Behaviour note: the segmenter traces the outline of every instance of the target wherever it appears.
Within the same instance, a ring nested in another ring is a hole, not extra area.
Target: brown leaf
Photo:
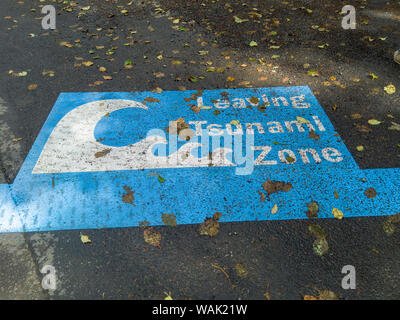
[[[145,242],[156,247],[161,248],[160,241],[161,243],[161,238],[162,238],[160,233],[153,230],[153,227],[149,227],[144,229],[143,234]]]
[[[105,149],[101,151],[97,152],[96,152],[94,156],[97,158],[102,157],[108,154],[109,152],[110,154],[111,148],[108,149]]]
[[[200,225],[200,235],[207,235],[211,237],[213,237],[218,234],[219,230],[219,224],[218,220],[220,219],[221,215],[222,214],[218,212],[214,214],[212,218],[206,218],[206,220],[202,223]]]
[[[149,103],[159,102],[160,100],[155,98],[149,97],[148,97],[143,100]]]
[[[292,185],[291,183],[287,183],[280,181],[275,181],[267,180],[262,186],[263,188],[267,193],[268,200],[270,200],[269,196],[274,193],[284,191],[282,192],[287,192],[291,190],[292,189]]]
[[[135,191],[131,191],[133,190],[129,187],[125,186],[123,186],[123,189],[127,192],[122,195],[122,201],[125,203],[129,203],[133,205],[134,195]]]
[[[367,198],[372,198],[376,197],[377,193],[375,189],[371,187],[369,188],[367,188],[364,193]]]

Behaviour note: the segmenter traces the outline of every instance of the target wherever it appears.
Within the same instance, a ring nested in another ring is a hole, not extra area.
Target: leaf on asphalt
[[[153,227],[147,227],[149,228],[145,228],[143,232],[143,235],[145,242],[153,246],[155,246],[159,248],[161,248],[160,241],[161,243],[161,238],[162,238],[160,233],[155,231]]]
[[[396,91],[396,87],[392,84],[390,84],[384,87],[384,91],[388,94],[394,94]]]
[[[302,117],[298,116],[296,118],[297,122],[302,123],[300,124],[305,124],[309,123],[309,121]]]
[[[319,76],[319,72],[316,70],[311,70],[307,72],[307,74],[313,77],[317,77]]]
[[[28,86],[28,90],[32,91],[33,90],[37,89],[38,85],[36,84],[31,84]]]
[[[69,48],[74,46],[68,42],[64,41],[63,41],[59,43],[61,46],[68,47]]]
[[[303,300],[338,300],[338,298],[336,294],[332,291],[328,290],[322,290],[321,292],[320,290],[317,296],[309,295],[305,295],[303,296]]]
[[[81,242],[85,244],[86,243],[90,243],[92,242],[88,236],[81,233],[80,232],[80,236]]]
[[[175,227],[177,224],[177,220],[175,215],[171,214],[162,214],[162,220],[164,224],[168,226]]]
[[[387,129],[392,130],[400,131],[400,124],[398,124],[395,122],[390,122],[393,124]]]
[[[221,215],[222,214],[218,212],[214,214],[212,218],[206,218],[204,222],[200,224],[200,230],[199,228],[200,234],[201,235],[207,235],[211,237],[213,237],[218,234],[219,230],[219,224],[218,220],[220,219]]]
[[[354,113],[356,114],[352,114],[351,113],[350,118],[354,120],[359,119],[363,118],[362,117],[362,115],[358,113]]]
[[[92,66],[94,63],[90,61],[85,61],[87,62],[82,62],[82,64],[88,67]]]
[[[171,292],[169,292],[164,299],[165,300],[173,300],[172,295],[171,297]]]
[[[241,264],[237,264],[235,265],[235,269],[236,271],[238,276],[242,278],[247,278],[248,274],[248,272],[246,268]]]
[[[242,23],[250,20],[247,19],[240,19],[239,17],[235,16],[233,16],[235,23]]]
[[[399,223],[400,221],[400,215],[398,212],[397,214],[389,216],[388,217],[383,223],[382,226],[385,233],[389,236],[393,234],[395,232],[396,228],[394,224]]]
[[[318,300],[338,300],[338,298],[336,294],[332,291],[328,290],[323,290],[319,292],[318,296]]]
[[[377,80],[379,77],[373,73],[372,72],[368,75],[370,76],[372,80]]]
[[[251,41],[249,44],[250,47],[258,46],[258,43],[255,41]]]
[[[371,125],[380,125],[382,122],[378,120],[374,119],[370,119],[369,121],[368,119],[368,123]]]
[[[310,225],[308,228],[309,231],[314,234],[317,238],[317,239],[321,239],[326,237],[326,233],[324,229],[320,226],[317,224],[313,224],[315,225]]]
[[[329,246],[327,240],[324,238],[318,238],[320,239],[316,239],[313,244],[313,249],[316,254],[320,256],[324,255],[327,251],[328,253]]]
[[[357,151],[361,152],[364,151],[364,146],[360,145],[356,147]]]
[[[336,208],[333,208],[332,211],[332,213],[335,218],[340,220],[343,219],[344,215],[343,216],[343,212]]]

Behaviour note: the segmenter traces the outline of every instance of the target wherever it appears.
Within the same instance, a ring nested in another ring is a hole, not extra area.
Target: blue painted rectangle
[[[13,184],[0,188],[1,216],[0,232],[37,231],[138,226],[140,222],[146,221],[151,225],[162,225],[162,213],[175,214],[178,224],[200,223],[217,212],[222,212],[221,222],[294,219],[306,219],[307,204],[316,200],[320,208],[318,218],[332,218],[332,208],[339,208],[347,217],[394,214],[399,211],[400,201],[393,198],[393,190],[399,190],[398,169],[360,170],[350,153],[316,99],[308,87],[290,87],[284,88],[229,89],[223,90],[186,91],[118,93],[61,93]],[[182,117],[194,135],[191,140],[179,140],[177,134],[168,134],[166,127]],[[292,184],[292,189],[268,195],[262,186],[268,179]],[[208,156],[219,147],[231,147],[232,152],[226,154],[222,165],[216,164],[216,155]],[[223,130],[224,144],[214,147],[207,139],[215,139],[207,128],[210,124],[214,133]],[[241,145],[224,143],[233,136],[228,129],[237,130],[242,126]],[[296,161],[286,164],[279,156],[280,150],[290,150]],[[190,160],[163,162],[159,158],[177,154]],[[257,165],[257,159],[262,151],[259,147],[270,147],[267,156]],[[143,156],[152,138],[157,142],[148,150],[153,150],[149,159]],[[364,193],[371,186],[378,192],[376,197],[368,198]],[[302,155],[299,150],[313,149],[317,154],[318,164],[310,151]],[[196,132],[200,127],[199,121],[207,121],[201,124],[202,131],[197,137]],[[278,211],[272,215],[271,210],[276,204]],[[204,143],[203,147],[193,147],[195,143]],[[261,193],[267,198],[262,202]],[[226,165],[228,157],[232,165]],[[167,144],[160,143],[165,138]]]

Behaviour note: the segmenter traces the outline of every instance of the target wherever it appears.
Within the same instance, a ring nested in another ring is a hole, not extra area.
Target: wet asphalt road
[[[40,7],[46,2],[2,0],[0,4],[0,93],[1,103],[0,160],[5,183],[11,184],[60,92],[127,91],[148,91],[158,87],[166,90],[231,88],[248,86],[261,87],[306,85],[310,87],[361,168],[394,168],[400,166],[400,135],[398,131],[388,129],[392,120],[400,124],[399,94],[387,95],[382,88],[391,83],[400,89],[400,67],[393,62],[393,51],[400,46],[400,4],[392,1],[388,6],[385,1],[352,1],[357,10],[358,29],[345,31],[341,27],[340,9],[349,1],[330,1],[326,6],[317,1],[255,1],[243,3],[238,1],[148,1],[51,1],[57,7],[57,30],[42,30]],[[0,263],[2,298],[99,299],[163,299],[169,291],[174,299],[300,299],[305,295],[316,295],[319,290],[329,289],[342,299],[400,299],[400,269],[399,230],[388,236],[382,225],[388,218],[367,217],[361,218],[310,220],[221,223],[219,234],[213,238],[200,236],[198,225],[154,228],[162,234],[161,249],[144,243],[142,228],[60,231],[1,236],[0,252],[3,258]],[[56,291],[46,292],[39,285],[41,277],[39,270],[46,264],[52,264],[57,270],[58,284]],[[318,223],[326,232],[329,251],[321,257],[315,254],[312,248],[315,237],[307,228]],[[357,276],[357,290],[341,289],[342,266],[355,265]],[[92,243],[84,246],[80,239],[80,231],[90,236]],[[367,120],[373,118],[384,121],[381,126],[368,126]],[[235,267],[238,263],[247,270],[247,277],[241,277]],[[223,72],[206,72],[208,61]],[[234,23],[233,15],[251,20],[244,23]],[[13,279],[24,277],[28,280],[13,287]],[[126,69],[123,62],[129,59],[133,60],[133,69]],[[197,82],[187,81],[190,76],[205,76]],[[320,75],[314,78],[306,73],[316,69]],[[79,64],[83,61],[95,62],[90,68]],[[12,75],[23,71],[29,72],[24,78]],[[258,47],[249,47],[250,40],[257,41]],[[54,76],[42,75],[47,70],[54,71]],[[73,44],[70,48],[59,44],[64,41]],[[97,70],[101,65],[107,69],[106,74]],[[350,116],[357,113],[363,116],[357,120]],[[369,76],[371,72],[379,76],[375,81]],[[364,146],[364,152],[356,151],[359,144]],[[102,75],[112,76],[112,80],[103,80]],[[37,84],[36,90],[27,89],[31,84]],[[171,64],[173,60],[183,61],[180,65]],[[208,55],[200,55],[198,51],[208,51]],[[264,65],[259,62],[260,57],[267,61]],[[234,77],[236,81],[227,81],[228,76]],[[317,46],[329,43],[323,50]],[[312,29],[316,25],[326,30]],[[154,76],[160,72],[164,73],[163,77]],[[269,49],[272,44],[280,49]],[[21,260],[15,259],[21,251]],[[277,35],[267,35],[275,30]],[[14,143],[13,138],[23,138]]]

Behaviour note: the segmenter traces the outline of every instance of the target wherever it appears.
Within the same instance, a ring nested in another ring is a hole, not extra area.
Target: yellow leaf
[[[91,242],[90,238],[86,235],[83,235],[81,232],[80,235],[82,243],[91,243]]]
[[[309,123],[309,121],[304,118],[297,116],[297,119],[296,117],[297,122],[307,124],[305,123]]]
[[[332,213],[335,218],[340,220],[343,219],[344,215],[343,216],[343,212],[336,208],[333,208]]]
[[[69,48],[74,46],[68,42],[64,41],[59,43],[61,46],[69,47]]]
[[[276,214],[278,211],[278,207],[276,203],[272,208],[271,210],[271,214]]]
[[[382,122],[375,119],[372,119],[368,120],[368,123],[371,125],[378,125],[382,123]]]
[[[172,295],[171,297],[171,293],[170,291],[164,299],[165,300],[173,300]]]
[[[390,84],[386,86],[385,85],[384,89],[387,94],[394,94],[396,91],[396,89],[394,85],[392,84]]]
[[[94,63],[90,61],[85,61],[87,62],[82,62],[82,64],[88,67],[93,65]]]

